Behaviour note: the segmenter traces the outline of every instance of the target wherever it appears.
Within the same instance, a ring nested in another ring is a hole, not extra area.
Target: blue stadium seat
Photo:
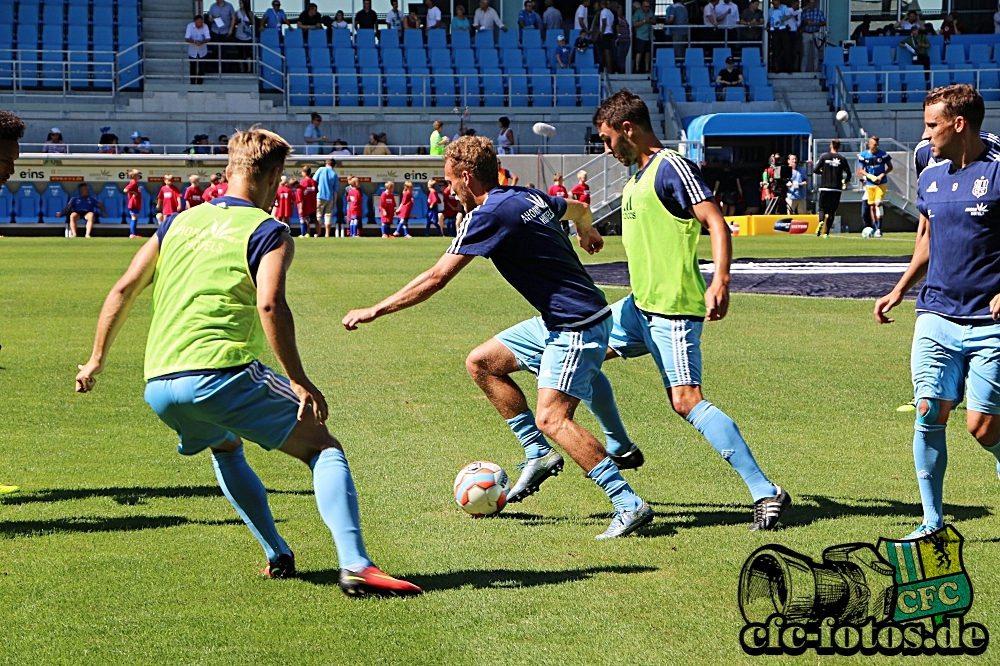
[[[887,80],[888,84],[884,96],[886,103],[893,104],[903,102],[903,93],[904,89],[902,73],[889,73]]]
[[[41,198],[31,182],[22,182],[20,189],[14,196],[14,223],[38,223],[41,212]]]
[[[971,44],[969,47],[969,62],[978,67],[983,67],[988,66],[991,62],[990,47],[986,44]]]
[[[893,65],[893,59],[891,46],[883,45],[877,45],[872,47],[871,58],[871,63],[880,69],[890,69]]]
[[[979,71],[980,80],[979,85],[979,91],[984,100],[988,102],[993,102],[1000,101],[1000,73],[994,68],[984,69]]]
[[[536,48],[527,48],[522,51],[525,65],[529,69],[550,69],[545,65],[548,61],[545,53],[543,50]]]
[[[856,99],[858,104],[873,104],[878,103],[878,80],[876,75],[868,73],[858,73],[854,75],[855,87],[857,92]]]
[[[944,63],[951,65],[963,65],[967,64],[966,54],[964,46],[957,44],[949,44],[945,46]]]
[[[414,184],[413,193],[414,204],[409,219],[426,220],[428,209],[427,194],[420,185]]]
[[[931,88],[950,85],[952,74],[951,70],[940,64],[936,65],[932,64],[930,75],[931,75]]]
[[[380,74],[381,71],[379,63],[378,52],[372,48],[365,47],[357,49],[358,70],[363,74]]]
[[[105,208],[106,214],[100,218],[101,223],[121,223],[124,221],[125,209],[125,201],[124,194],[115,183],[106,183],[100,191],[98,195],[98,199]]]
[[[704,50],[699,47],[687,47],[684,54],[683,62],[685,67],[696,66],[701,67],[705,67],[705,59]]]
[[[290,48],[304,48],[303,31],[296,29],[294,30],[288,30],[284,36],[284,46],[286,50]]]
[[[600,78],[595,74],[581,74],[579,78],[580,96],[580,105],[583,107],[595,107],[599,105],[600,101]]]
[[[491,107],[500,107],[505,106],[505,94],[502,76],[495,74],[490,75],[484,75],[482,78],[483,88],[484,106]]]
[[[389,75],[387,71],[387,75],[383,77],[384,87],[386,91],[387,105],[391,107],[406,107],[408,104],[408,97],[406,77],[398,73]]]
[[[975,87],[977,84],[977,72],[966,68],[967,65],[960,70],[952,72],[951,84],[969,84]]]
[[[347,29],[334,29],[332,32],[332,45],[334,49],[343,48],[354,48],[350,31]],[[312,41],[314,35],[321,35],[324,42],[327,41],[326,30],[314,30],[310,36],[310,41]]]
[[[379,49],[390,48],[400,49],[399,36],[399,31],[385,29],[380,31],[379,36]]]
[[[41,70],[42,78],[42,86],[48,88],[62,88],[65,75],[63,68],[64,55],[62,51],[64,47],[63,40],[63,25],[44,25],[42,29],[42,48],[41,59],[43,63]]]
[[[929,58],[931,65],[937,65],[946,64],[943,59],[943,54],[940,46],[934,47],[936,46],[932,43],[931,47],[928,52]]]
[[[411,74],[424,74],[429,73],[426,51],[422,48],[408,48],[404,50],[404,61],[407,72]]]
[[[474,44],[476,49],[486,48],[495,49],[496,44],[494,38],[493,31],[480,31],[476,33]]]
[[[529,103],[528,81],[526,76],[514,76],[510,79],[509,102],[511,107],[527,107]]]
[[[494,49],[479,49],[476,52],[478,66],[481,73],[495,73],[500,71],[497,51]]]
[[[431,75],[431,83],[434,92],[433,99],[434,106],[454,108],[457,102],[457,91],[455,77],[451,75]]]
[[[742,51],[740,59],[741,65],[745,68],[749,66],[763,67],[760,48],[756,47],[745,47]]]
[[[587,73],[597,71],[597,65],[594,60],[594,49],[590,48],[582,52],[578,50],[575,53],[573,61],[573,67],[577,73]]]
[[[303,73],[308,71],[306,60],[306,53],[304,49],[299,47],[291,47],[286,49],[285,55],[287,70],[291,73]]]
[[[526,49],[541,49],[542,47],[541,33],[537,30],[525,30],[521,38],[522,40],[522,47]]]
[[[18,23],[16,27],[17,45],[18,49],[27,49],[32,50],[38,48],[39,35],[38,22],[34,23]]]
[[[847,63],[852,66],[856,66],[860,65],[867,66],[869,63],[869,59],[867,47],[861,46],[853,46],[849,48]]]
[[[459,30],[453,32],[451,36],[451,46],[452,50],[465,49],[471,49],[472,47],[470,36],[470,32],[466,30]]]
[[[423,36],[420,30],[405,30],[403,33],[403,48],[424,48]]]
[[[39,22],[39,3],[19,2],[17,8],[15,22],[18,25],[32,24],[37,26]],[[9,10],[10,5],[7,5],[7,9]]]
[[[125,7],[120,3],[117,10],[116,21],[120,31],[124,27],[138,27],[139,23],[139,15],[137,9]]]
[[[771,102],[775,101],[774,98],[773,88],[769,86],[758,86],[751,88],[750,93],[752,101],[767,101]]]
[[[308,48],[308,57],[310,65],[310,70],[314,72],[329,72],[331,67],[331,59],[330,52],[326,46],[322,44],[315,44],[311,42]],[[350,54],[350,66],[354,68],[353,49]],[[337,65],[341,64],[338,58]]]
[[[352,69],[356,67],[356,55],[353,47],[335,47],[333,53],[333,58],[332,62],[339,68],[350,68]]]
[[[41,199],[41,203],[42,221],[46,223],[66,223],[66,217],[57,217],[56,214],[61,212],[66,206],[68,202],[68,195],[60,184],[54,183],[49,185]]]
[[[427,49],[448,49],[447,38],[447,31],[443,29],[435,29],[427,32]]]
[[[92,11],[92,22],[95,27],[99,26],[111,28],[114,24],[114,17],[111,5],[101,6],[95,4]]]
[[[89,23],[89,6],[84,2],[71,2],[68,8],[67,23],[70,28],[77,26],[87,28]]]
[[[337,105],[342,106],[355,107],[359,106],[359,99],[360,89],[357,75],[347,74],[338,74],[336,78],[337,95]]]
[[[140,183],[139,190],[141,201],[141,206],[138,221],[141,224],[152,222],[155,215],[155,201],[144,185]]]
[[[532,105],[535,107],[544,107],[553,106],[553,84],[551,75],[539,74],[533,74],[528,77],[532,92]]]
[[[41,22],[45,25],[61,26],[65,23],[64,18],[65,4],[60,1],[47,0],[42,8],[42,17]]]
[[[922,103],[927,93],[927,84],[923,70],[921,68],[904,71],[901,75],[903,83],[907,92],[906,97],[906,102],[910,104],[918,103]]]
[[[523,55],[520,48],[506,49],[501,48],[500,53],[500,61],[505,72],[506,69],[511,67],[520,69],[524,67]]]
[[[408,76],[411,103],[415,107],[423,107],[430,106],[430,97],[431,91],[429,74],[424,73]]]
[[[14,33],[13,24],[10,22],[0,22],[0,48],[8,49],[11,48],[14,42],[13,39]]]
[[[746,93],[743,87],[726,87],[724,94],[724,101],[729,102],[746,102]]]
[[[451,53],[446,49],[435,48],[429,50],[430,60],[430,68],[433,73],[453,73],[453,68],[451,58]]]
[[[14,196],[7,187],[5,183],[4,185],[0,186],[0,224],[11,223],[13,212]]]
[[[362,92],[362,104],[366,107],[376,107],[381,105],[380,82],[381,77],[373,74],[365,74],[363,69],[360,81]]]
[[[280,30],[274,28],[262,30],[260,33],[260,44],[280,53],[281,49],[280,42]]]
[[[732,53],[730,47],[714,47],[712,54],[712,70],[717,72],[725,67],[727,58],[732,57]]]
[[[561,74],[555,76],[555,106],[577,106],[577,95],[576,76],[572,74]]]
[[[706,67],[702,66],[700,67],[693,67],[687,70],[687,84],[693,88],[699,88],[710,87],[712,79]]]
[[[310,92],[309,77],[303,73],[295,72],[290,71],[288,77],[289,103],[293,106],[309,106],[310,102]]]
[[[460,97],[460,106],[473,106],[477,107],[482,106],[482,92],[480,79],[477,73],[474,72],[471,74],[464,75],[460,73],[457,77],[457,84]]]
[[[375,49],[376,47],[375,29],[358,29],[355,35],[355,46],[359,48],[366,48]]]
[[[518,33],[514,30],[509,30],[499,32],[499,38],[498,45],[501,50],[506,49],[519,49],[520,45],[518,39]]]
[[[403,54],[401,50],[395,49],[386,49],[382,51],[382,65],[384,73],[396,72],[400,73],[404,71],[403,60]]]

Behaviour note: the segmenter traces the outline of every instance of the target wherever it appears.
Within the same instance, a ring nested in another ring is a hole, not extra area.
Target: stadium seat
[[[928,90],[924,72],[920,69],[907,70],[901,74],[906,91],[906,103],[912,104],[917,103],[922,103],[926,95]]]
[[[447,38],[447,32],[443,29],[435,29],[427,32],[427,49],[448,49]]]
[[[480,31],[476,33],[475,38],[474,45],[477,50],[484,48],[495,49],[496,45],[492,31]]]
[[[337,102],[337,106],[355,107],[359,106],[359,98],[360,90],[358,78],[356,73],[339,74],[336,76]]]
[[[381,74],[381,69],[379,63],[378,53],[375,49],[368,47],[364,47],[357,50],[358,69],[363,74]]]
[[[100,26],[110,28],[114,25],[114,19],[112,5],[100,5],[94,4],[92,11],[92,22],[95,27]]]
[[[61,26],[65,23],[64,19],[65,3],[58,1],[48,0],[42,7],[42,16],[41,21],[43,25]]]
[[[423,48],[408,48],[404,50],[404,61],[407,72],[411,74],[426,74],[430,71],[428,66],[426,52]]]
[[[525,64],[528,69],[550,69],[545,65],[548,61],[545,52],[539,48],[527,48],[522,51]]]
[[[712,71],[717,72],[725,67],[727,58],[732,57],[732,53],[730,47],[714,47],[712,54]]]
[[[595,74],[581,74],[579,78],[580,96],[580,105],[583,107],[597,107],[600,103],[600,78]]]
[[[871,63],[875,65],[878,69],[890,69],[893,65],[893,57],[891,47],[884,45],[877,45],[872,48],[871,57]]]
[[[702,88],[711,86],[712,77],[710,77],[708,70],[703,66],[699,67],[694,67],[688,70],[687,71],[687,82],[689,86],[693,88],[697,87]]]
[[[499,38],[498,45],[501,50],[508,49],[519,49],[520,45],[517,32],[513,30],[499,32]]]
[[[453,73],[453,69],[450,52],[446,49],[437,48],[429,50],[430,60],[430,68],[433,73]]]
[[[288,30],[284,36],[284,46],[287,51],[290,48],[304,48],[303,31],[295,29],[297,30]]]
[[[769,86],[760,86],[756,87],[751,87],[750,94],[752,101],[766,101],[771,102],[775,101],[774,97],[773,88]]]
[[[556,106],[577,106],[577,94],[576,75],[561,73],[555,76],[555,98]]]
[[[747,47],[742,50],[740,61],[744,68],[751,66],[762,67],[763,65],[761,58],[761,53],[759,47]]]
[[[356,56],[353,47],[335,47],[333,53],[333,64],[337,67],[338,71],[343,70],[355,70],[356,66]]]
[[[949,44],[945,46],[944,62],[945,64],[954,65],[963,65],[967,64],[966,54],[964,46],[957,44]]]
[[[139,190],[141,201],[141,206],[138,221],[141,224],[149,223],[155,220],[155,201],[144,185],[140,183]]]
[[[746,93],[743,87],[732,86],[725,88],[724,97],[723,101],[730,102],[746,102]]]
[[[403,41],[402,45],[404,49],[415,48],[419,48],[423,49],[424,45],[422,33],[418,30],[405,30],[403,33]]]
[[[303,73],[289,71],[288,79],[289,103],[293,106],[310,106],[310,94],[309,77]]]
[[[513,76],[510,80],[510,89],[509,94],[510,96],[509,105],[513,107],[527,107],[529,103],[528,81],[526,76]]]
[[[691,93],[692,101],[697,102],[710,103],[716,101],[716,96],[715,89],[711,87],[693,87]]]
[[[277,29],[271,28],[273,29],[266,29],[260,32],[260,43],[264,46],[275,51],[280,52],[281,48],[280,43],[280,31]]]
[[[594,48],[583,51],[576,50],[573,60],[573,67],[575,71],[580,73],[597,72],[597,65],[594,59]]]
[[[399,32],[395,30],[381,30],[379,33],[379,49],[388,48],[400,49],[399,36]]]
[[[978,67],[988,67],[991,63],[990,47],[985,44],[971,44],[969,47],[969,62]]]
[[[38,223],[40,218],[41,210],[41,198],[31,182],[22,182],[21,187],[14,196],[14,222],[19,223]]]
[[[525,30],[521,38],[522,42],[522,47],[525,49],[541,49],[542,45],[541,32],[537,30]]]
[[[483,88],[483,98],[484,106],[491,107],[500,107],[505,106],[505,94],[503,82],[503,77],[497,74],[492,74],[482,76]]]
[[[478,74],[474,53],[471,49],[456,49],[452,51],[452,55],[454,68],[457,73]]]
[[[68,200],[68,195],[60,184],[54,183],[49,185],[41,199],[42,221],[46,223],[66,223],[66,218],[56,216],[66,207]]]
[[[977,86],[977,72],[970,69],[964,68],[960,70],[953,71],[951,81],[952,84],[969,84],[975,87]]]
[[[388,106],[393,107],[406,107],[408,104],[408,96],[406,80],[406,76],[400,73],[390,74],[387,71],[387,75],[383,77],[384,86],[386,93],[386,101]]]
[[[865,66],[869,64],[869,60],[867,47],[861,46],[853,46],[849,48],[848,55],[847,64],[854,66],[860,65]]]
[[[456,106],[457,91],[455,77],[451,75],[431,75],[431,85],[433,89],[433,98],[434,106],[453,108]],[[526,81],[525,83],[525,93],[526,91]]]
[[[317,45],[311,42],[307,51],[311,72],[329,72],[332,64],[331,59],[330,52],[326,46],[321,44]],[[349,64],[352,69],[355,65],[353,55],[353,49],[350,52]],[[338,66],[341,63],[337,61]]]
[[[884,97],[885,101],[891,104],[903,102],[903,93],[904,89],[903,80],[903,75],[900,73],[888,73],[888,85]]]
[[[39,5],[36,3],[20,2],[17,6],[17,10],[15,14],[15,22],[18,26],[28,24],[37,26],[39,23]],[[6,5],[6,9],[9,11],[10,5]]]
[[[383,70],[386,74],[391,73],[400,73],[404,72],[403,59],[403,51],[396,49],[386,49],[382,51],[382,64]]]
[[[414,183],[413,194],[413,198],[414,202],[409,219],[426,220],[428,209],[427,196],[422,187]]]
[[[855,88],[857,92],[856,99],[858,104],[873,104],[878,103],[878,81],[876,75],[869,73],[859,73],[854,74]]]
[[[124,194],[115,183],[106,183],[98,195],[98,199],[105,209],[106,215],[102,216],[100,221],[103,223],[120,223],[124,221],[125,209],[125,205]]]
[[[313,106],[322,107],[327,107],[334,106],[334,89],[335,87],[333,75],[322,73],[324,74],[315,74],[310,78],[312,87],[313,101]],[[337,76],[338,80],[342,77]]]
[[[688,47],[685,49],[683,63],[686,68],[692,66],[701,67],[705,67],[705,59],[704,50],[699,47]]]
[[[528,77],[532,92],[532,105],[535,107],[544,107],[553,106],[553,85],[551,76],[546,74],[533,74]]]
[[[762,68],[749,68],[744,70],[744,79],[746,83],[752,86],[766,87],[770,85],[766,71]]]
[[[293,73],[304,73],[308,71],[306,60],[306,53],[303,48],[295,47],[291,47],[286,49],[285,55],[288,72]]]
[[[988,102],[993,102],[1000,101],[1000,73],[994,68],[984,69],[979,71],[980,80],[979,83],[979,91],[984,100]]]
[[[343,48],[353,48],[354,44],[351,37],[350,31],[345,29],[334,29],[332,32],[332,46],[334,49]],[[310,41],[313,41],[313,35],[321,36],[324,43],[327,41],[327,34],[325,30],[314,30],[310,36]]]
[[[461,72],[456,78],[460,100],[460,106],[472,106],[477,107],[482,106],[481,88],[480,79],[477,73],[463,75]]]
[[[374,29],[358,29],[355,35],[354,45],[358,48],[375,49],[376,47],[376,38]]]
[[[360,78],[362,97],[362,104],[367,107],[380,106],[380,101],[381,97],[380,90],[380,77],[376,75],[370,74],[366,75],[362,68],[362,74]]]
[[[13,194],[12,194],[5,183],[0,188],[0,224],[10,223],[12,221],[14,198]]]
[[[491,73],[499,73],[500,70],[497,51],[494,49],[478,49],[476,53],[479,70],[482,74]]]
[[[931,88],[950,85],[952,76],[951,70],[939,64],[940,65],[932,65],[930,74],[931,78]]]
[[[471,50],[472,46],[470,36],[470,32],[465,30],[460,30],[458,31],[454,31],[451,36],[451,46],[452,50],[465,49]]]
[[[84,2],[71,2],[68,7],[67,23],[70,28],[75,26],[87,28],[89,21],[89,10],[88,5]]]

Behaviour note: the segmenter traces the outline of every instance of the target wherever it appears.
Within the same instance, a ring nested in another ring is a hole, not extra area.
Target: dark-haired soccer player
[[[814,173],[820,174],[821,178],[818,203],[819,223],[816,236],[827,237],[840,202],[841,197],[845,182],[851,179],[851,170],[846,157],[839,153],[840,139],[834,139],[830,141],[829,152],[823,153],[815,162]]]
[[[986,109],[982,98],[971,85],[956,85],[933,89],[924,100],[925,135],[931,147],[934,163],[927,166],[919,176],[917,204],[924,232],[918,236],[911,263],[893,290],[875,303],[874,316],[879,323],[892,323],[887,315],[926,274],[916,305],[917,314],[911,358],[916,413],[913,454],[923,509],[923,523],[906,538],[918,538],[943,527],[943,484],[947,463],[946,426],[952,407],[964,397],[967,402],[967,428],[976,440],[997,459],[997,470],[1000,475],[1000,325],[996,320],[1000,314],[1000,166],[996,152],[983,141],[980,132]]]
[[[622,238],[627,256],[632,294],[613,306],[614,323],[609,352],[625,358],[651,354],[660,371],[674,411],[691,423],[739,474],[749,488],[754,503],[751,530],[773,529],[791,500],[787,492],[772,483],[760,469],[734,421],[702,396],[701,383],[701,359],[700,340],[704,320],[720,320],[728,313],[731,234],[698,167],[675,152],[664,148],[652,130],[648,109],[641,98],[624,89],[603,101],[592,119],[608,151],[626,166],[638,165],[639,171],[623,186],[622,215]],[[714,263],[713,280],[707,288],[698,265],[697,246],[703,227],[710,233]],[[613,406],[613,397],[595,395],[591,407],[599,413]],[[612,421],[617,411],[603,417]]]
[[[100,315],[92,355],[76,377],[77,392],[92,391],[113,342],[141,291],[152,285],[152,315],[145,356],[146,402],[180,436],[179,453],[188,456],[210,449],[218,481],[224,493],[263,548],[269,562],[264,574],[277,579],[296,575],[294,555],[275,527],[264,486],[243,457],[243,437],[269,450],[278,449],[306,463],[312,471],[318,510],[333,535],[340,564],[340,586],[346,594],[410,595],[422,592],[416,585],[390,577],[372,564],[363,545],[355,486],[341,444],[326,430],[326,399],[306,376],[297,350],[293,319],[285,297],[286,275],[295,251],[288,227],[264,212],[272,206],[291,145],[274,133],[255,128],[234,134],[229,141],[228,192],[164,221],[153,238],[146,242],[106,299]],[[268,341],[289,379],[276,374],[257,360]]]
[[[575,222],[581,247],[593,254],[603,248],[603,239],[593,227],[589,207],[524,187],[500,187],[497,156],[490,140],[480,137],[463,137],[449,145],[445,152],[444,173],[458,199],[468,212],[455,240],[434,267],[421,274],[396,293],[370,308],[350,311],[342,320],[347,329],[422,302],[438,292],[477,255],[491,259],[500,273],[542,316],[522,322],[476,348],[466,360],[467,370],[522,443],[527,457],[520,477],[508,495],[508,502],[521,501],[563,468],[563,458],[549,446],[542,432],[562,447],[606,493],[616,509],[610,526],[598,539],[626,536],[653,519],[653,510],[634,493],[602,445],[572,419],[579,402],[590,400],[594,378],[600,374],[611,331],[611,308],[583,266],[560,226],[560,218]],[[527,406],[526,397],[509,375],[524,368],[538,375],[538,421]]]
[[[0,111],[0,185],[5,184],[14,172],[14,164],[19,156],[19,141],[23,136],[25,129],[25,124],[18,116],[6,111]],[[0,484],[0,494],[7,494],[19,491],[18,486]]]

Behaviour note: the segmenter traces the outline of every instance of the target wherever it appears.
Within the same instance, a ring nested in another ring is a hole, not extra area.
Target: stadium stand
[[[57,183],[49,184],[42,198],[42,221],[45,223],[64,223],[66,219],[55,215],[60,212],[66,207],[69,197],[61,185]]]
[[[41,213],[41,198],[32,183],[24,182],[14,196],[14,214],[13,221],[16,223],[35,223],[39,222]]]
[[[13,211],[14,197],[8,188],[6,184],[0,186],[0,223],[8,223],[12,221]]]
[[[115,183],[106,183],[98,195],[98,199],[105,209],[106,215],[101,217],[101,223],[117,223],[124,222],[125,208],[125,203],[124,194]]]

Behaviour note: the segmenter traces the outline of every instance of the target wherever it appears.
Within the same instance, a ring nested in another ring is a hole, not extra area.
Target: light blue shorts
[[[959,324],[932,313],[922,313],[917,316],[911,353],[911,368],[915,398],[932,398],[960,402],[967,392],[967,409],[979,413],[1000,414],[1000,322],[973,326]]]
[[[666,387],[686,385],[701,385],[702,362],[700,344],[703,322],[693,318],[671,318],[647,315],[639,310],[631,294],[612,305],[613,325],[609,346],[624,359],[632,358],[648,354],[652,354]]]
[[[589,400],[592,394],[592,382],[599,372],[605,357],[612,325],[610,316],[584,331],[550,331],[539,316],[513,326],[494,337],[515,355],[521,368],[538,376],[538,387],[554,389],[582,400]]]
[[[209,447],[216,447],[238,435],[269,450],[281,447],[297,423],[299,402],[286,378],[276,374],[257,360],[240,372],[221,371],[161,380],[154,379],[147,383],[144,398],[161,420],[177,432],[180,438],[178,452],[183,455],[193,455]]]

